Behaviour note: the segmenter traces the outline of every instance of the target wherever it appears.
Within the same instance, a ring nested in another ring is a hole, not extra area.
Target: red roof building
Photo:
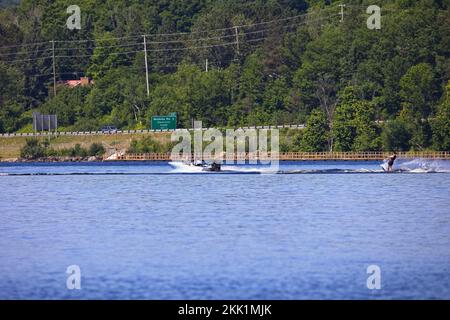
[[[88,77],[80,77],[80,79],[76,80],[69,80],[59,81],[58,84],[63,85],[65,85],[72,88],[74,87],[81,86],[88,86],[93,84],[93,80],[92,80]]]

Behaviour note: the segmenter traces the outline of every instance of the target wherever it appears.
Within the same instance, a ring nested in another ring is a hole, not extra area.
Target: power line
[[[131,35],[133,36],[115,37],[110,37],[102,39],[91,39],[71,40],[58,40],[54,42],[61,43],[66,43],[93,42],[93,43],[98,42],[104,42],[117,40],[128,39],[135,39],[143,37],[140,35]]]
[[[30,77],[48,77],[53,76],[54,88],[56,85],[56,75],[60,76],[66,74],[84,74],[84,71],[64,72],[57,72],[55,59],[74,58],[88,58],[112,56],[136,54],[142,52],[153,52],[157,53],[162,52],[166,53],[197,50],[212,48],[221,48],[229,46],[236,46],[236,50],[239,43],[245,46],[246,50],[257,47],[269,37],[265,34],[271,31],[285,29],[316,21],[333,18],[330,16],[324,17],[277,26],[267,26],[272,22],[253,24],[246,26],[261,26],[265,25],[268,27],[257,30],[242,30],[243,26],[231,28],[235,31],[233,34],[193,39],[188,39],[160,41],[152,41],[146,42],[155,45],[170,45],[177,44],[184,45],[187,43],[202,43],[214,40],[225,40],[231,38],[235,38],[235,40],[212,44],[192,45],[183,47],[147,49],[141,41],[133,43],[120,43],[112,45],[98,46],[87,48],[82,46],[74,48],[66,47],[57,47],[57,44],[68,43],[65,41],[43,42],[38,44],[51,44],[53,49],[44,49],[34,50],[30,52],[21,52],[17,55],[30,54],[35,54],[39,52],[47,53],[51,51],[52,55],[43,56],[26,59],[3,60],[3,62],[10,63],[14,63],[43,60],[52,58],[53,72],[48,74],[27,76]],[[71,55],[57,54],[62,51],[76,51],[102,49],[129,48],[134,48],[138,46],[141,47],[137,50],[130,50],[122,52],[110,52],[100,53],[94,52],[90,54],[77,54]],[[183,61],[175,63],[166,63],[167,59],[157,59],[150,57],[149,69],[165,69],[179,66]],[[219,59],[215,61],[209,58],[208,64],[219,68],[231,62],[239,61],[239,59]],[[142,39],[146,36],[139,36],[109,39],[105,39],[99,42],[105,42],[109,40],[126,39]],[[205,68],[202,61],[201,63],[197,62],[191,62],[201,69]],[[287,21],[295,19],[296,17],[289,18],[275,20],[277,21]],[[9,56],[13,55],[11,52],[0,56]],[[91,40],[84,40],[84,43],[91,43]],[[72,44],[76,42],[81,43],[78,41],[72,41]],[[229,28],[221,30],[232,30]],[[169,60],[173,60],[172,56]]]
[[[269,21],[236,26],[225,28],[208,30],[202,31],[180,32],[176,33],[156,34],[144,34],[148,37],[174,36],[187,35],[200,34],[211,33],[221,31],[233,30],[237,27],[238,28],[246,28],[260,25],[271,24],[283,21],[287,21],[301,17],[306,17],[312,13],[303,14],[284,18],[276,19]],[[94,43],[118,40],[127,39],[133,39],[142,38],[142,35],[132,35],[134,36],[114,37],[102,39],[91,39],[69,40],[55,40],[55,43],[73,43],[90,42]],[[0,49],[18,47],[39,45],[40,44],[48,44],[48,42],[37,42],[35,43],[27,43],[16,45],[4,46],[0,47]]]
[[[178,63],[154,63],[154,61],[149,60],[150,64],[149,65],[149,69],[156,68],[161,69],[166,68],[177,67],[184,63],[187,63],[191,65],[194,65],[202,69],[204,66],[198,62],[188,61],[181,61]],[[219,66],[220,62],[225,63],[234,62],[238,62],[240,59],[222,59],[219,61],[215,60],[209,60],[209,66]],[[84,71],[71,71],[69,72],[56,72],[57,75],[68,75],[83,74],[87,73]],[[40,74],[26,75],[26,77],[48,77],[53,76],[53,73],[48,73],[46,74]],[[138,69],[139,70],[144,71],[144,68]]]
[[[70,51],[81,50],[96,49],[119,48],[132,47],[139,46],[143,46],[144,44],[142,41],[137,43],[120,45],[102,46],[96,46],[92,48],[87,48],[79,47],[75,48],[63,47],[61,48],[55,47],[54,51]],[[201,42],[216,39],[233,38],[235,37],[234,33],[233,35],[220,36],[216,37],[205,38],[193,39],[182,40],[160,41],[147,41],[147,44],[161,44],[178,43],[183,44],[186,42]],[[23,55],[36,53],[41,52],[52,52],[54,49],[44,49],[42,50],[36,50],[25,52],[8,53],[4,54],[0,54],[0,57],[5,56]],[[262,33],[268,31],[269,29],[260,30],[246,33],[241,33],[240,36],[244,36],[250,34]]]
[[[26,43],[18,45],[9,45],[0,47],[0,49],[7,48],[11,48],[27,46],[32,46],[44,44],[48,44],[49,42],[47,41],[45,42],[40,42],[30,43]]]
[[[93,57],[97,57],[115,55],[126,55],[139,52],[143,52],[143,50],[139,50],[135,51],[119,52],[114,52],[101,54],[81,55],[60,55],[54,57],[56,58],[78,58]]]
[[[71,72],[57,72],[56,75],[66,75],[81,74],[85,74],[85,72],[81,71],[75,71]],[[26,77],[48,77],[53,76],[53,73],[48,73],[46,74],[38,74],[26,75]]]
[[[172,36],[187,35],[198,34],[211,33],[221,31],[233,31],[236,27],[240,28],[244,28],[261,25],[266,24],[274,23],[282,21],[284,21],[301,17],[305,17],[309,15],[311,15],[311,13],[305,13],[307,14],[303,14],[290,17],[282,18],[264,22],[248,24],[244,25],[232,26],[232,27],[216,29],[202,31],[180,32],[176,33],[156,34],[147,34],[145,35],[149,37],[168,36]]]
[[[7,53],[1,53],[0,56],[9,56],[20,55],[31,54],[41,52],[50,52],[53,50],[51,49],[44,49],[42,50],[37,50],[22,52]]]
[[[204,68],[203,62],[195,61],[181,61],[177,63],[169,63],[162,61],[165,59],[159,59],[154,57],[149,59],[149,68],[155,70],[153,69],[158,69],[158,70],[174,68],[178,67],[184,63],[189,63],[190,65],[194,65],[200,69]],[[210,58],[208,63],[210,67],[214,67],[220,69],[223,65],[234,62],[238,62],[240,59],[233,58],[229,59],[211,60]],[[74,75],[85,74],[85,71],[72,71],[68,72],[56,72],[55,74],[59,76],[62,75]],[[53,73],[49,73],[45,74],[40,74],[26,75],[27,78],[40,77],[50,77],[54,75]],[[258,48],[261,46],[252,44],[250,46],[253,48]],[[142,68],[141,71],[145,71]],[[258,40],[257,38],[253,40]]]
[[[305,24],[306,23],[329,19],[333,16],[328,16],[315,19],[286,25],[273,28],[267,28],[259,30],[246,32],[240,32],[237,36],[240,38],[250,35],[264,33],[273,30],[284,29]],[[201,49],[225,46],[237,44],[237,40],[232,42],[200,46],[195,46],[180,48],[174,48],[152,49],[147,51],[154,52],[160,52],[183,51],[197,49]],[[65,47],[61,48],[55,47],[54,50],[57,51],[94,50],[93,49],[119,48],[134,47],[139,46],[139,47],[143,46],[144,42],[136,42],[138,43],[112,45],[108,46],[100,46],[92,48],[85,48],[81,47],[75,48],[69,48]],[[176,40],[153,42],[148,42],[146,43],[169,44],[178,43],[183,44],[186,42],[200,42],[214,39],[235,38],[236,34],[228,35],[205,38],[180,40]],[[95,56],[95,54],[86,54],[84,55],[57,55],[56,58],[63,58],[88,57]],[[31,52],[18,52],[17,55],[33,54],[40,52],[53,52],[53,49],[44,49],[42,50],[34,50]],[[39,57],[35,58],[8,60],[2,60],[5,62],[16,62],[33,61],[41,59],[43,57]],[[103,54],[118,55],[136,53],[142,51],[141,49],[139,50],[133,50],[125,52],[111,53],[105,53]],[[0,54],[0,56],[10,56],[15,54],[13,53],[6,54]],[[246,39],[241,41],[245,43],[250,40],[248,40]],[[256,41],[254,39],[249,39],[253,41]]]
[[[181,32],[158,34],[144,34],[148,37],[164,37],[181,36],[199,34],[205,34],[223,31],[233,31],[236,27],[240,29],[277,23],[306,17],[316,14],[314,13],[306,13],[298,15],[266,21],[255,23],[240,25],[224,28],[215,29],[200,31]],[[131,36],[115,37],[100,39],[91,39],[69,40],[53,40],[57,43],[85,43],[89,42],[94,43],[98,43],[117,40],[142,38],[142,35],[129,35]],[[24,47],[34,46],[44,44],[48,44],[48,41],[44,42],[26,43],[14,45],[1,46],[0,49]],[[412,9],[383,8],[383,11],[412,11]],[[347,7],[362,8],[367,6],[359,5],[346,5]],[[159,42],[157,41],[148,41],[148,43],[169,43],[171,40]],[[196,39],[191,40],[187,39],[183,41],[198,41]],[[445,12],[449,10],[436,10]],[[223,37],[229,37],[228,35]]]
[[[139,43],[129,44],[114,45],[108,46],[98,46],[87,48],[79,48],[81,47],[73,48],[64,47],[60,48],[56,48],[56,50],[78,50],[97,49],[113,48],[118,47],[124,47],[141,46],[145,43],[141,42],[137,42]]]
[[[47,56],[43,57],[39,57],[27,59],[10,60],[0,60],[0,62],[11,63],[22,62],[31,61],[35,61],[43,59],[48,59],[53,57],[51,56]]]

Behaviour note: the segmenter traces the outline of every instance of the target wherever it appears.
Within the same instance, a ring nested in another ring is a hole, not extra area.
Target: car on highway
[[[116,126],[110,125],[105,125],[107,126],[103,126],[100,130],[104,133],[116,133],[118,130]]]

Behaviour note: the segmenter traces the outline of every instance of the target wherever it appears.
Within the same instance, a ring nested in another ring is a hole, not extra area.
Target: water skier
[[[396,153],[395,152],[386,160],[388,160],[387,165],[388,165],[387,168],[387,172],[393,172],[393,166],[395,161],[397,157]]]

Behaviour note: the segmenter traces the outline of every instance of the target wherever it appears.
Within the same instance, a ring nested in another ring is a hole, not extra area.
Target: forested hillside
[[[124,129],[148,128],[150,116],[177,112],[179,127],[190,127],[192,119],[202,120],[205,126],[225,126],[295,124],[306,123],[308,128],[294,138],[298,151],[345,151],[450,149],[450,0],[401,0],[379,1],[347,0],[342,18],[340,1],[306,0],[215,0],[69,0],[22,0],[18,6],[8,5],[0,9],[0,132],[30,131],[32,111],[58,114],[60,130],[97,130],[101,125],[112,124]],[[381,30],[367,28],[367,6],[377,4],[382,8]],[[68,7],[74,4],[81,8],[81,29],[69,30],[66,25]],[[72,88],[59,84],[54,96],[54,75],[57,82],[88,76],[94,80],[92,85]],[[144,44],[144,34],[148,60],[149,87],[147,92]],[[1,1],[4,5],[15,1]]]

